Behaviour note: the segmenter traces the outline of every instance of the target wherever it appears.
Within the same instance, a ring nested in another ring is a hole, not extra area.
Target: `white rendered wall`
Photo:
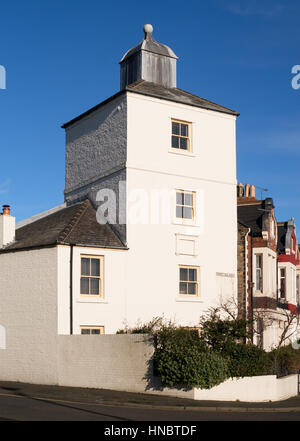
[[[229,379],[223,383],[208,390],[194,389],[194,399],[199,400],[235,401],[238,400],[242,402],[263,402],[284,400],[298,395],[297,375],[291,375],[283,378],[277,379],[276,376],[270,375],[268,376],[249,377]]]
[[[105,334],[114,334],[119,328],[124,328],[124,324],[127,314],[126,294],[130,291],[127,287],[127,270],[126,250],[116,250],[96,248],[80,247],[73,247],[73,309],[72,313],[73,317],[73,334],[80,334],[80,326],[105,326]],[[59,288],[58,293],[58,334],[64,335],[70,334],[70,246],[58,246],[59,275],[58,284]],[[80,296],[80,271],[81,255],[103,256],[104,260],[104,294],[103,298],[95,296]]]
[[[219,304],[219,280],[221,276],[232,281],[232,291],[226,295],[236,295],[236,277],[237,259],[236,244],[237,232],[236,209],[235,132],[235,118],[218,113],[147,97],[128,94],[127,199],[127,214],[128,266],[127,285],[130,290],[127,311],[130,324],[136,323],[137,319],[143,322],[162,315],[174,319],[180,324],[194,326],[198,323],[200,315],[211,306]],[[150,198],[153,189],[171,191],[177,189],[196,191],[198,198],[196,209],[200,223],[195,226],[180,225],[171,219],[169,224],[152,225],[145,218],[140,225],[132,224],[130,218],[135,204],[132,199],[138,189]],[[192,136],[193,152],[190,154],[170,153],[171,131],[171,118],[192,122]],[[189,298],[178,295],[179,279],[179,265],[200,266],[200,297]],[[183,255],[176,253],[176,238],[180,235],[196,237],[196,255]]]
[[[6,333],[6,350],[0,350],[0,380],[30,382],[46,384],[54,384],[57,380],[57,358],[56,354],[57,320],[57,249],[53,247],[34,250],[29,250],[0,254],[0,325],[5,327]]]

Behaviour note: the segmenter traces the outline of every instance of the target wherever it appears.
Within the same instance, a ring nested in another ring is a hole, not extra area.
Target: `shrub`
[[[227,352],[223,351],[222,355],[227,358],[230,375],[232,377],[243,377],[264,375],[268,375],[272,373],[272,363],[268,353],[254,345],[239,344],[235,344],[230,346],[230,348]]]
[[[249,336],[249,322],[244,320],[227,318],[228,319],[222,319],[218,310],[219,309],[211,309],[207,315],[203,317],[200,323],[201,327],[201,339],[210,347],[218,352],[229,351],[231,346],[235,346],[235,344],[244,342]]]
[[[161,377],[162,385],[170,387],[183,387],[187,388],[198,387],[204,389],[208,389],[225,381],[229,376],[228,365],[226,360],[205,346],[198,336],[197,331],[192,331],[182,328],[163,327],[156,335],[156,348],[153,361],[155,373]]]
[[[116,334],[155,334],[155,332],[163,326],[163,321],[164,321],[163,317],[156,317],[149,321],[150,322],[144,324],[139,322],[132,328],[127,327],[126,325],[124,329],[117,330]]]
[[[273,373],[280,377],[296,373],[300,370],[300,349],[295,349],[290,345],[288,345],[274,350],[270,352],[269,356],[272,363],[273,369]]]

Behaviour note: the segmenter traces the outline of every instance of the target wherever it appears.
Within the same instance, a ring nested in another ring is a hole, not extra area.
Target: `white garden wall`
[[[230,379],[219,385],[209,390],[194,389],[194,399],[199,400],[233,401],[252,402],[263,402],[284,400],[297,395],[298,391],[297,379],[297,375],[291,375],[283,378],[277,379],[276,376],[271,375],[267,376],[261,376]]]

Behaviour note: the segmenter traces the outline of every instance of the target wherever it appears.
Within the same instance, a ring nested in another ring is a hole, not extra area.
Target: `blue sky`
[[[237,110],[241,113],[237,125],[237,150],[238,180],[269,189],[268,196],[274,199],[278,221],[294,216],[299,225],[298,236],[300,232],[300,90],[291,88],[292,66],[300,64],[300,4],[298,0],[193,0],[185,2],[174,0],[144,2],[138,1],[54,0],[50,2],[33,0],[13,0],[1,3],[0,28],[0,64],[7,70],[7,90],[0,90],[0,145],[1,149],[0,204],[8,202],[19,220],[61,203],[63,199],[64,177],[64,132],[59,126],[119,90],[119,61],[125,51],[139,42],[143,38],[142,28],[145,23],[153,23],[155,39],[170,46],[179,57],[178,68],[178,87],[223,105]]]

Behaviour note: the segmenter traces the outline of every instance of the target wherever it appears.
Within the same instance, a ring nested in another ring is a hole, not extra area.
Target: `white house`
[[[33,325],[40,336],[48,325],[59,334],[81,334],[114,333],[126,324],[131,326],[162,315],[186,326],[196,326],[203,312],[226,296],[236,296],[237,258],[236,248],[237,232],[236,193],[236,120],[238,113],[177,88],[176,83],[176,56],[170,48],[155,41],[152,36],[152,25],[144,25],[145,37],[139,45],[127,52],[121,61],[121,90],[113,96],[64,125],[66,133],[66,175],[64,204],[14,226],[14,219],[6,207],[0,219],[0,323],[8,328],[19,321],[26,321],[25,332]]]

